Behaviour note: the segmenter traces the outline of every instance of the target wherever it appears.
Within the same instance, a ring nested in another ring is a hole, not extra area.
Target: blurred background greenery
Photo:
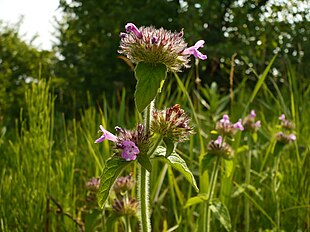
[[[201,184],[198,163],[199,154],[206,148],[216,121],[226,112],[234,122],[249,113],[250,107],[254,109],[262,123],[257,142],[252,148],[251,189],[239,188],[244,182],[244,157],[248,152],[246,134],[231,142],[236,151],[234,162],[233,178],[225,178],[224,163],[220,175],[218,196],[227,206],[232,217],[232,227],[234,231],[244,231],[243,205],[245,197],[251,196],[251,228],[255,231],[270,231],[274,229],[275,211],[281,210],[281,229],[288,231],[307,231],[310,227],[309,215],[310,131],[309,121],[310,109],[310,78],[309,33],[310,9],[308,1],[278,0],[204,0],[200,1],[166,0],[74,0],[70,1],[60,0],[59,6],[64,16],[58,20],[55,36],[58,40],[51,50],[40,50],[25,41],[19,33],[20,23],[13,26],[0,21],[0,231],[107,231],[106,222],[112,211],[110,205],[102,212],[85,187],[87,180],[100,175],[106,160],[112,153],[108,143],[94,144],[100,124],[111,131],[117,125],[131,129],[141,117],[134,111],[133,94],[136,83],[132,67],[128,60],[117,53],[120,33],[128,21],[134,23],[139,27],[152,25],[174,31],[184,30],[186,40],[190,46],[200,39],[207,41],[201,52],[208,55],[207,61],[198,61],[192,58],[191,67],[178,75],[186,88],[179,88],[174,76],[170,73],[156,103],[157,107],[162,108],[178,103],[194,118],[194,127],[200,130],[202,141],[196,135],[191,137],[189,142],[179,145],[178,151]],[[198,206],[184,207],[187,200],[195,194],[180,174],[154,162],[151,177],[152,224],[154,231],[196,231],[199,220],[200,211]],[[294,122],[297,141],[283,150],[277,176],[281,183],[278,194],[280,198],[280,208],[276,209],[270,189],[274,161],[273,156],[274,135],[279,129],[278,116],[283,113]],[[225,230],[214,219],[211,226],[218,231]],[[253,100],[249,102],[256,85],[260,87]],[[270,68],[268,65],[276,53],[276,58]],[[263,83],[257,84],[260,77],[265,78]]]
[[[88,93],[93,101],[101,101],[104,96],[108,97],[113,95],[119,98],[121,89],[125,88],[130,96],[134,89],[135,82],[131,68],[126,59],[117,54],[119,43],[119,33],[124,30],[124,25],[128,22],[134,22],[137,26],[152,25],[165,28],[174,31],[179,31],[184,28],[186,40],[190,46],[200,39],[204,39],[206,43],[202,51],[208,55],[208,60],[195,67],[195,60],[192,61],[192,69],[186,70],[183,75],[187,77],[189,72],[196,72],[196,82],[208,83],[216,82],[222,91],[226,92],[229,88],[229,76],[232,58],[234,55],[234,83],[238,84],[245,75],[249,78],[248,87],[252,88],[255,84],[252,69],[259,73],[264,69],[275,53],[280,53],[272,70],[273,80],[282,85],[285,78],[286,57],[294,64],[300,63],[303,74],[309,69],[309,25],[310,15],[308,1],[283,1],[269,0],[233,1],[229,0],[215,1],[181,1],[168,0],[122,1],[106,0],[98,1],[92,0],[86,1],[80,0],[66,1],[60,0],[59,6],[63,13],[63,17],[57,23],[55,35],[58,39],[52,51],[42,51],[38,50],[30,44],[25,43],[18,33],[19,25],[9,26],[4,22],[0,22],[0,83],[0,112],[7,117],[1,119],[4,124],[11,123],[19,114],[19,109],[23,104],[21,96],[25,90],[25,86],[34,81],[40,76],[51,80],[54,91],[57,95],[56,108],[70,117],[75,115],[81,107],[87,106],[87,99]],[[303,81],[310,83],[302,74]]]

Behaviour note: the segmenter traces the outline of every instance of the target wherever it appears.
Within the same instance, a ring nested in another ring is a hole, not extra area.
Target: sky
[[[60,16],[60,10],[57,8],[60,0],[0,0],[0,20],[13,24],[17,23],[22,16],[24,16],[23,22],[20,28],[20,34],[24,40],[29,42],[35,35],[39,36],[31,43],[39,49],[50,50],[52,46],[52,41],[56,40],[52,35],[52,33],[56,24],[54,17],[55,15],[58,19]]]

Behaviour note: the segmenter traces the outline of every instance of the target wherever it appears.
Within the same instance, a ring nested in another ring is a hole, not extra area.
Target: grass
[[[244,231],[246,214],[244,205],[247,201],[249,212],[250,231],[282,230],[287,231],[310,231],[310,182],[310,128],[308,120],[310,113],[310,88],[298,67],[288,63],[283,85],[278,85],[266,71],[263,76],[272,86],[266,84],[261,78],[253,94],[247,87],[248,78],[244,78],[234,90],[234,101],[228,96],[222,96],[215,82],[209,86],[194,85],[194,75],[190,74],[181,86],[178,77],[170,76],[156,102],[156,107],[163,108],[177,103],[188,112],[192,118],[197,133],[187,142],[179,145],[177,150],[194,174],[202,193],[207,193],[214,160],[210,162],[206,169],[202,169],[201,164],[208,142],[216,136],[211,132],[223,114],[228,113],[233,121],[245,116],[253,108],[262,122],[262,126],[257,135],[257,141],[250,145],[246,133],[240,133],[231,144],[236,152],[233,160],[220,162],[217,182],[214,191],[214,198],[218,198],[227,206],[231,220],[232,231]],[[89,100],[90,107],[80,112],[79,119],[66,120],[65,115],[54,111],[55,97],[51,93],[48,82],[41,80],[37,83],[33,83],[25,94],[25,105],[14,129],[0,125],[0,157],[0,231],[107,231],[111,221],[117,221],[114,231],[122,231],[122,220],[111,219],[112,211],[111,204],[102,210],[98,208],[93,196],[84,186],[91,177],[98,177],[112,151],[109,143],[94,144],[100,124],[111,131],[117,125],[131,129],[140,118],[138,114],[132,114],[126,107],[128,100],[124,89],[117,99],[104,99],[99,107]],[[158,162],[154,162],[150,180],[150,186],[153,231],[194,231],[205,222],[202,220],[204,200],[199,200],[193,204],[185,207],[188,200],[197,195],[190,185],[181,174]],[[297,140],[279,151],[279,164],[275,170],[274,134],[279,131],[279,116],[283,113],[294,122]],[[211,218],[211,231],[226,231],[212,213]],[[249,171],[246,156],[251,153],[251,163]],[[136,173],[135,166],[131,166],[124,174],[131,172]],[[250,174],[250,183],[246,183],[246,169]],[[133,228],[138,228],[137,219],[133,219]],[[272,182],[277,184],[276,191],[272,186]],[[276,204],[274,196],[275,192],[278,200]],[[135,190],[131,195],[136,196]]]

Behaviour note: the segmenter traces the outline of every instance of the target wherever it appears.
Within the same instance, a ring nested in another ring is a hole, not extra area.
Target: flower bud
[[[92,178],[88,181],[86,183],[86,188],[91,191],[95,192],[99,189],[100,183],[100,178],[92,177],[94,178]]]
[[[118,193],[122,193],[121,194],[132,189],[134,187],[135,183],[135,182],[131,175],[129,175],[122,177],[118,177],[114,184],[113,188],[116,194]]]
[[[282,132],[280,132],[276,134],[276,139],[277,141],[282,143],[287,144],[296,140],[296,138],[295,134],[291,133],[292,134],[286,134]]]
[[[234,124],[230,122],[229,117],[228,115],[224,115],[222,119],[216,123],[216,130],[222,135],[231,136],[235,134],[238,130],[243,131],[244,129],[243,124],[242,126],[242,121],[240,118],[238,122]]]
[[[112,205],[113,210],[120,216],[127,215],[131,216],[136,215],[137,210],[138,206],[138,204],[137,200],[133,198],[129,198],[128,200],[125,198],[121,198],[123,199],[114,199],[114,201]]]

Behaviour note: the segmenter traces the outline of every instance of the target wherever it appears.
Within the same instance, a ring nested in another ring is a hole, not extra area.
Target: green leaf
[[[156,96],[158,92],[160,92],[163,82],[166,78],[167,74],[167,69],[165,65],[160,63],[151,64],[151,63],[140,62],[136,65],[135,74],[137,82],[135,93],[135,101],[137,109],[141,113],[151,102]]]
[[[167,157],[174,151],[175,147],[175,143],[171,140],[167,138],[164,138],[163,140],[166,146],[166,157]]]
[[[230,177],[233,171],[233,160],[224,160],[225,166],[225,173],[226,177]]]
[[[266,68],[263,73],[260,77],[254,89],[250,98],[249,103],[253,102],[253,101],[255,97],[265,80],[269,71],[275,60],[277,56],[277,54],[275,54],[270,62]]]
[[[231,221],[229,212],[226,206],[218,199],[213,199],[211,203],[210,201],[210,209],[214,214],[216,218],[217,218],[227,231],[230,231],[231,229]]]
[[[184,207],[185,208],[187,208],[193,205],[199,204],[208,200],[208,198],[207,193],[201,193],[203,194],[198,194],[197,196],[189,198],[186,203]]]
[[[131,163],[119,157],[110,157],[112,158],[108,159],[104,168],[102,174],[100,178],[100,185],[97,198],[98,198],[98,203],[101,208],[103,207],[109,195],[111,189],[116,179],[124,168]]]
[[[141,166],[147,170],[147,171],[151,172],[152,170],[152,165],[149,158],[146,154],[139,154],[138,157],[138,159],[137,159]]]
[[[197,192],[199,192],[199,190],[197,186],[196,181],[192,173],[187,166],[186,162],[175,152],[173,152],[169,155],[171,156],[166,157],[166,148],[162,147],[163,146],[158,146],[153,155],[154,155],[154,157],[170,165],[175,169],[182,173],[185,177],[187,179]]]

